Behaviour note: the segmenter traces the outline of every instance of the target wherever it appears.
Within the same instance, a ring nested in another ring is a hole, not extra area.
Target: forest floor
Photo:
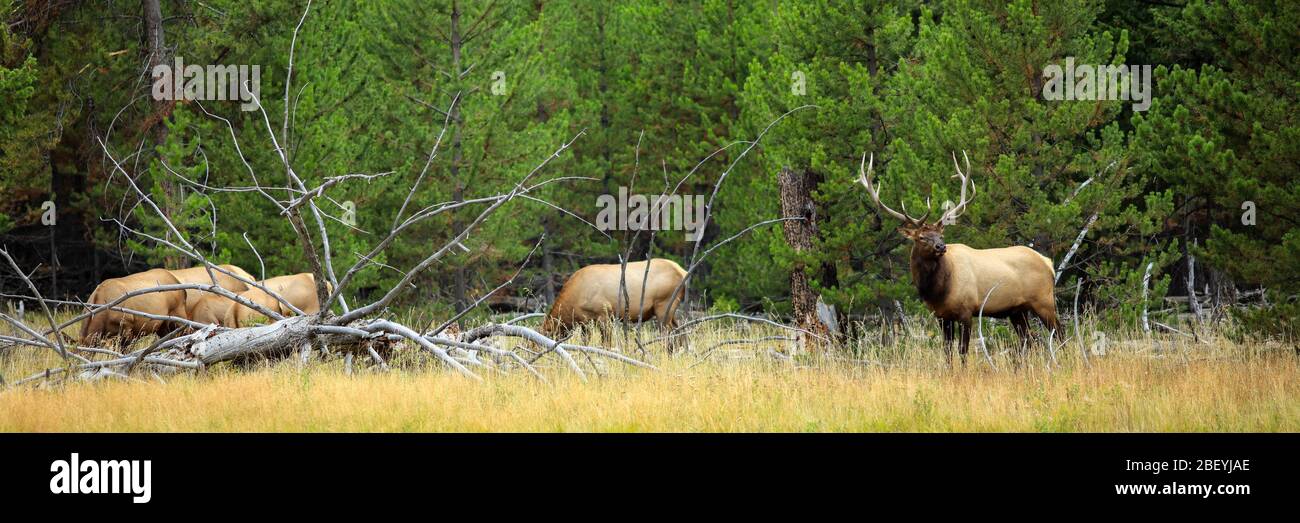
[[[481,383],[459,376],[415,351],[399,351],[387,373],[359,358],[352,374],[346,373],[341,359],[316,360],[304,369],[292,358],[243,370],[221,363],[203,372],[133,379],[12,386],[12,382],[60,362],[49,349],[13,347],[0,357],[0,373],[11,385],[0,390],[0,431],[477,431],[510,432],[603,431],[701,432],[1008,431],[1300,431],[1300,361],[1292,347],[1274,343],[1236,343],[1209,331],[1194,339],[1180,335],[1112,334],[1098,337],[1085,323],[1086,348],[1071,338],[1051,356],[1039,345],[1018,365],[1010,353],[1019,345],[1004,324],[985,323],[990,338],[988,359],[974,341],[967,365],[945,363],[934,322],[918,322],[892,344],[880,345],[878,332],[868,332],[869,341],[851,344],[859,351],[788,356],[790,341],[765,341],[717,346],[724,341],[757,339],[783,334],[774,328],[714,322],[691,332],[689,347],[668,356],[662,345],[651,345],[644,359],[660,367],[658,371],[633,368],[611,361],[586,362],[588,379],[585,383],[550,356],[539,361],[548,383],[522,373],[485,373]],[[639,357],[635,342],[623,339],[616,330],[610,341],[582,334],[576,342],[615,348]],[[649,340],[656,331],[652,325],[642,335]]]

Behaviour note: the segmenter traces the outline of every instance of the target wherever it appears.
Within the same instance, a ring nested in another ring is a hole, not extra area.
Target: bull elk
[[[609,316],[629,321],[640,319],[657,318],[662,326],[669,329],[675,325],[674,314],[682,296],[675,292],[687,272],[671,260],[656,258],[651,260],[647,274],[645,261],[627,263],[625,272],[620,264],[602,264],[586,266],[575,272],[564,284],[542,325],[542,331],[548,335],[562,337],[576,324]],[[620,277],[625,277],[624,286],[620,286]],[[644,301],[641,297],[644,279]],[[627,295],[621,295],[620,287]]]
[[[945,354],[951,359],[951,346],[957,326],[961,328],[960,354],[964,362],[968,350],[973,317],[978,314],[996,318],[1009,318],[1020,338],[1027,342],[1030,336],[1030,314],[1037,316],[1049,330],[1056,331],[1059,327],[1054,298],[1054,268],[1051,260],[1024,246],[984,249],[975,249],[962,244],[945,244],[942,236],[945,224],[951,224],[963,213],[968,203],[967,186],[971,185],[970,196],[974,197],[974,188],[969,176],[970,164],[966,157],[966,172],[962,171],[954,154],[955,177],[961,181],[960,202],[945,211],[935,222],[926,222],[930,209],[918,219],[892,209],[880,202],[880,185],[872,183],[874,155],[868,163],[865,153],[861,164],[859,180],[879,209],[904,222],[898,231],[911,241],[910,268],[913,281],[921,298],[942,324]]]

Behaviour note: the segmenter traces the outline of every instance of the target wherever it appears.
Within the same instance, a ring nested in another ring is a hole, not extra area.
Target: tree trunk
[[[1193,234],[1191,212],[1190,209],[1185,217],[1184,232],[1183,253],[1186,259],[1186,274],[1185,283],[1189,308],[1194,320],[1193,325],[1200,324],[1202,319],[1201,312],[1195,289],[1195,263],[1194,250],[1196,246],[1196,240]]]
[[[782,217],[803,217],[800,221],[783,221],[783,231],[786,240],[798,257],[813,250],[814,239],[817,235],[816,214],[811,195],[812,183],[806,172],[796,172],[785,166],[778,178],[780,193]],[[804,261],[796,261],[790,275],[791,295],[795,324],[801,328],[823,336],[829,335],[829,328],[817,318],[817,305],[818,297],[812,290]],[[808,340],[801,335],[805,347]]]
[[[154,67],[166,62],[165,40],[160,3],[160,0],[142,0],[142,9],[144,14],[146,47],[150,75]],[[167,100],[154,100],[155,111],[165,107]],[[162,126],[160,133],[165,133],[165,126]],[[173,73],[180,74],[180,70]]]
[[[458,102],[452,108],[450,118],[453,132],[452,137],[452,159],[450,169],[453,186],[452,200],[456,202],[464,201],[464,185],[460,177],[460,168],[463,162],[461,109],[462,104]],[[456,83],[460,83],[463,36],[460,31],[460,11],[458,2],[452,2],[451,10],[449,38],[452,57],[452,72],[456,77]],[[467,306],[467,275],[463,264],[458,264],[454,272],[453,298],[458,310]],[[453,214],[452,226],[453,234],[464,226],[461,220],[456,219]]]
[[[148,71],[151,76],[154,67],[167,62],[167,57],[160,0],[142,0],[142,6],[148,57]],[[151,126],[143,131],[152,135],[152,143],[155,147],[163,144],[167,137],[167,128],[164,122],[173,102],[169,100],[153,100],[154,118],[149,119]],[[163,177],[160,184],[166,196],[160,207],[170,221],[174,217],[180,201],[183,196],[180,186],[170,177]],[[184,263],[184,257],[174,253],[164,257],[164,266],[169,269],[180,269]],[[174,71],[173,74],[181,74],[181,71]],[[170,237],[170,231],[164,235]]]
[[[1195,288],[1195,258],[1193,252],[1188,248],[1186,257],[1187,263],[1186,288],[1189,308],[1194,320],[1198,325],[1202,320],[1202,313]]]

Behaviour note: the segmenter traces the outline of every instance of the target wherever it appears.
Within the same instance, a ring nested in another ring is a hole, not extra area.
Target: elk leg
[[[642,317],[647,319],[656,318],[665,334],[671,334],[677,325],[675,315],[675,307],[671,306],[668,301],[662,301],[657,304],[649,311],[642,312],[652,312],[653,315],[646,314]],[[666,346],[670,354],[674,352],[686,342],[685,337],[671,338]],[[680,300],[671,304],[676,305]]]
[[[940,318],[940,321],[943,333],[943,345],[945,360],[945,362],[950,362],[952,358],[952,343],[955,338],[955,334],[954,330],[956,325],[955,321]]]
[[[1043,305],[1035,306],[1033,312],[1043,323],[1049,331],[1060,332],[1059,327],[1059,323],[1054,304]]]
[[[567,338],[572,329],[572,326],[567,324],[561,323],[557,323],[551,335],[554,339],[559,340],[563,340]]]
[[[603,344],[611,344],[612,340],[611,337],[612,332],[611,327],[614,321],[616,321],[612,315],[593,321],[594,329],[599,331]]]
[[[1018,357],[1024,357],[1031,339],[1032,333],[1030,329],[1028,311],[1018,311],[1011,314],[1010,319],[1020,341],[1020,348],[1017,354]]]
[[[1015,312],[1009,318],[1018,336],[1023,338],[1029,335],[1028,316],[1023,312]]]
[[[664,328],[671,331],[676,328],[675,310],[671,310],[666,300],[655,306],[652,310],[654,316],[646,315],[644,317],[645,319],[656,318]]]
[[[960,354],[962,364],[965,365],[966,361],[966,356],[969,348],[970,336],[972,328],[972,321],[968,318],[961,320],[961,331]]]

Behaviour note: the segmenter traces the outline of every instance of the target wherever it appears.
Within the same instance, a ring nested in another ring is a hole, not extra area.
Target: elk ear
[[[916,240],[919,231],[911,227],[907,226],[901,226],[896,230],[902,235],[910,240]]]

